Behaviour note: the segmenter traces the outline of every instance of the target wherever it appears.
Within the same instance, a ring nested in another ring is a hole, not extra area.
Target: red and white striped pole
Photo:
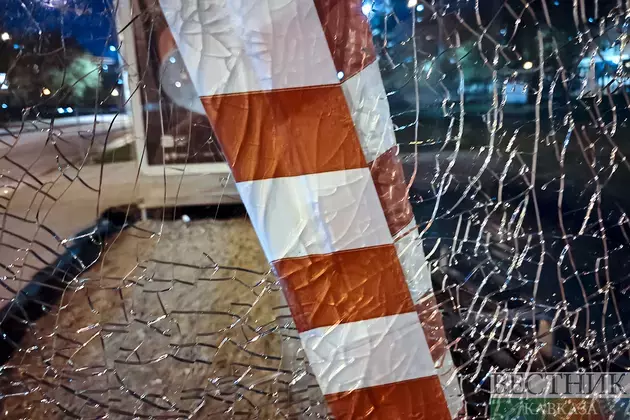
[[[280,281],[310,364],[333,414],[339,419],[403,419],[418,418],[447,419],[462,406],[457,380],[448,388],[444,377],[451,377],[453,366],[445,343],[442,322],[431,291],[431,285],[408,199],[387,103],[368,24],[361,11],[361,0],[161,0],[162,8],[230,166],[239,191],[264,250]],[[394,237],[412,231],[395,244]]]

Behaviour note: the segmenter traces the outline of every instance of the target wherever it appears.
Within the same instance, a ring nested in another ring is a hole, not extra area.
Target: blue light
[[[117,50],[115,46],[114,45],[110,45],[109,47],[109,51],[114,52]]]
[[[21,47],[17,44],[13,44],[13,49],[15,50],[17,50]]]
[[[337,74],[337,76],[339,80],[343,79],[344,75],[345,75],[343,71],[339,71]]]
[[[416,11],[421,12],[425,9],[425,6],[421,4],[416,7]]]
[[[57,111],[59,114],[63,114],[65,113],[65,109],[60,107],[58,109],[57,107]]]
[[[2,109],[7,109],[8,107],[9,106],[5,103],[4,103],[1,105]]]
[[[556,2],[555,0],[553,4],[556,6],[559,6],[560,4],[560,2],[556,0]]]
[[[507,33],[507,29],[503,28],[499,31],[501,35],[505,36]]]
[[[364,15],[368,16],[372,11],[372,6],[371,1],[373,0],[368,0],[368,2],[362,5],[362,11]]]
[[[122,85],[123,83],[123,79],[119,78],[117,81],[118,86],[119,85]]]
[[[588,21],[591,23],[595,22],[593,21],[595,20],[591,17],[592,18],[588,18]]]
[[[176,58],[174,57],[170,57],[169,60],[170,63],[175,64],[176,62]]]
[[[108,70],[108,66],[107,64],[103,64],[102,67],[103,70],[106,71]]]
[[[73,113],[74,111],[72,107],[68,107],[64,110],[68,113]]]

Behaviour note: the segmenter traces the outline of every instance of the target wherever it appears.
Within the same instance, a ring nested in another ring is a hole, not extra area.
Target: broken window
[[[17,418],[74,417],[326,418],[329,410],[301,344],[281,288],[242,205],[212,127],[159,1],[15,0],[0,10],[0,244],[2,357],[1,402],[4,415]],[[370,25],[374,49],[388,104],[418,235],[408,242],[425,255],[416,270],[427,270],[436,301],[423,310],[442,315],[447,343],[465,400],[464,418],[489,417],[489,377],[498,371],[525,372],[625,371],[628,367],[628,263],[627,134],[629,70],[627,3],[612,0],[564,1],[364,0],[355,4]]]

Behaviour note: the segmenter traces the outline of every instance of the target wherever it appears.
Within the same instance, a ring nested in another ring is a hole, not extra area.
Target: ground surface
[[[227,408],[247,414],[244,418],[274,418],[289,405],[285,382],[293,376],[281,373],[282,342],[291,329],[279,328],[288,322],[281,316],[279,293],[249,221],[239,220],[208,220],[192,222],[145,222],[125,232],[113,241],[102,259],[65,292],[60,309],[38,321],[35,330],[25,338],[23,347],[30,351],[13,356],[8,368],[13,385],[3,384],[14,396],[4,400],[3,410],[14,418],[62,418],[74,415],[90,418],[107,414],[113,417],[164,415],[174,417],[196,413],[202,418],[225,418]],[[283,357],[292,361],[296,376],[305,369],[298,354]]]

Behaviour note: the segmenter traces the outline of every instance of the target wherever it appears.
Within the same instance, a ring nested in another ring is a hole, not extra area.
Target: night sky
[[[17,43],[22,35],[26,33],[37,34],[40,29],[43,34],[54,32],[62,32],[66,38],[74,38],[80,46],[95,56],[105,56],[117,59],[117,52],[110,50],[110,46],[116,46],[116,32],[112,10],[116,0],[0,0],[0,31],[8,31]],[[506,17],[506,31],[514,26],[514,19],[508,15],[504,5],[509,3],[515,12],[523,17],[517,37],[525,37],[528,43],[532,33],[543,23],[540,2],[526,3],[516,0],[484,0],[480,12],[483,21],[498,23]],[[572,34],[576,33],[571,13],[573,0],[548,0],[549,10],[554,26]],[[451,12],[456,10],[462,13],[463,17],[473,20],[474,6],[475,2],[470,0],[441,0],[437,2]],[[407,0],[390,0],[396,15],[401,20],[408,20],[411,12]],[[605,16],[617,4],[616,0],[599,0],[599,17]],[[369,4],[370,9],[381,9],[385,3],[383,0],[366,0],[364,4]],[[592,17],[592,5],[588,2],[587,11],[590,22],[586,25],[581,25],[580,30],[584,30],[586,26],[598,24]],[[539,20],[533,20],[528,13],[524,13],[524,3],[539,16]],[[372,20],[373,27],[379,27],[383,22]],[[423,16],[429,21],[430,13],[426,9]],[[396,26],[397,22],[390,19],[390,29]],[[500,19],[492,19],[498,11]]]
[[[20,36],[25,33],[37,34],[41,30],[43,34],[60,31],[67,38],[74,38],[86,50],[96,56],[110,56],[114,58],[118,55],[110,50],[108,46],[117,44],[115,36],[116,32],[112,11],[111,0],[7,0],[0,12],[0,31],[9,32],[15,41],[19,42]]]

